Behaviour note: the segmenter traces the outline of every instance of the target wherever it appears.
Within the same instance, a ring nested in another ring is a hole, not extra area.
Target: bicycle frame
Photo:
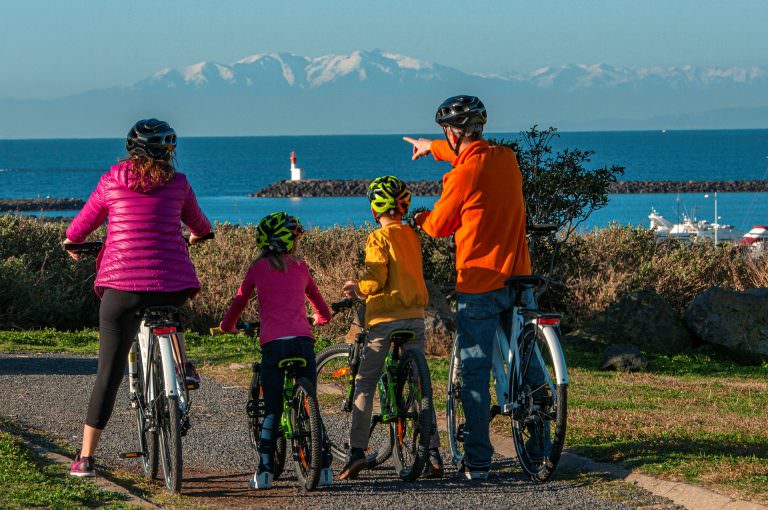
[[[168,397],[178,397],[182,415],[186,415],[187,409],[187,399],[184,391],[180,391],[180,387],[174,355],[174,343],[171,335],[181,335],[174,326],[152,328],[142,321],[137,336],[137,341],[133,344],[129,357],[129,376],[131,393],[136,395],[136,382],[132,376],[140,376],[144,382],[142,386],[143,393],[140,397],[140,405],[145,406],[148,416],[152,414],[152,405],[148,405],[158,397],[152,375],[153,365],[151,360],[159,348],[163,374],[164,394]],[[141,366],[136,367],[136,355],[134,349],[138,347],[141,354]]]
[[[294,435],[293,427],[291,422],[290,415],[292,408],[294,397],[295,376],[286,371],[284,372],[283,393],[283,410],[280,421],[280,433],[282,433],[286,439],[293,439]]]
[[[544,337],[553,355],[553,362],[555,373],[554,383],[545,369],[544,375],[553,395],[555,391],[555,384],[568,384],[568,379],[565,358],[552,320],[544,314],[540,314],[537,310],[522,307],[522,302],[514,304],[511,315],[510,336],[507,336],[502,326],[498,325],[494,341],[492,368],[497,399],[501,414],[510,415],[521,405],[516,400],[517,395],[510,395],[510,391],[514,388],[522,388],[524,383],[521,367],[521,347],[518,342],[522,332],[527,324],[534,324]],[[544,367],[544,362],[538,345],[533,345],[534,352],[539,362]]]

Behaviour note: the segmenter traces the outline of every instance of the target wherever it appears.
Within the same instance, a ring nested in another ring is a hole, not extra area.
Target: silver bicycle
[[[506,284],[514,289],[515,301],[512,308],[498,327],[494,338],[492,369],[497,404],[491,407],[491,420],[498,415],[510,417],[512,436],[519,463],[526,474],[536,481],[546,481],[556,469],[563,447],[566,433],[568,377],[566,363],[559,339],[560,315],[540,313],[536,308],[536,297],[546,290],[548,279],[541,275],[510,277]],[[448,373],[447,425],[452,460],[457,464],[463,460],[464,452],[465,414],[462,400],[463,384],[461,367],[462,363],[458,343],[454,342]],[[555,226],[528,226],[528,236],[552,235],[556,230]]]

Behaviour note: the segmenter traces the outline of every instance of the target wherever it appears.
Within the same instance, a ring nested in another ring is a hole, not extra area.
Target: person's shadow
[[[7,375],[91,375],[96,373],[97,369],[97,359],[93,358],[35,355],[15,355],[0,357],[0,376]]]

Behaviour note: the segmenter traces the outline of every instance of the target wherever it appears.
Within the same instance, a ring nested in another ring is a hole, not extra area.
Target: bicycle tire
[[[513,440],[519,463],[524,472],[534,481],[541,482],[548,480],[555,471],[561,455],[565,440],[567,425],[567,383],[558,384],[555,377],[553,355],[540,329],[532,324],[527,324],[522,331],[519,344],[521,349],[521,369],[524,375],[530,367],[530,360],[538,357],[537,348],[541,356],[546,376],[544,383],[538,382],[532,389],[527,383],[522,390],[522,398],[516,397],[517,401],[521,403],[523,411],[519,416],[513,414],[511,422]],[[514,396],[519,394],[520,390],[514,387],[516,378],[512,377],[510,394]],[[532,449],[539,450],[535,455],[530,454]],[[546,442],[551,443],[551,447],[547,447]]]
[[[134,409],[137,423],[137,428],[139,439],[139,446],[142,453],[142,466],[145,477],[151,480],[157,478],[159,464],[158,461],[158,435],[156,430],[149,430],[148,423],[144,407],[145,403],[137,401]],[[143,379],[144,375],[140,349],[136,348],[135,352],[136,358],[135,363],[139,367],[136,382],[137,395],[136,396],[137,400],[143,398],[143,392],[144,386]]]
[[[463,380],[461,372],[461,365],[460,354],[458,343],[454,341],[448,372],[448,382],[446,408],[447,431],[452,462],[458,466],[464,458],[464,429],[466,425],[466,416],[461,398],[463,387]]]
[[[422,352],[409,350],[403,353],[399,362],[395,390],[398,418],[391,426],[395,436],[393,461],[399,477],[404,481],[413,482],[421,476],[427,456],[433,427],[433,407],[431,382],[428,365]]]
[[[248,394],[249,398],[246,408],[246,412],[248,416],[248,426],[250,441],[252,447],[258,456],[259,452],[261,429],[264,417],[262,408],[258,405],[259,401],[263,400],[263,392],[260,379],[260,364],[255,362],[252,368],[253,374]],[[281,476],[284,470],[287,448],[287,442],[281,430],[275,442],[275,454],[273,460],[273,479],[276,480]],[[275,420],[280,420],[278,415]]]
[[[331,346],[321,351],[317,356],[317,377],[318,385],[317,396],[330,446],[333,457],[340,462],[346,462],[349,449],[349,436],[351,425],[352,413],[344,411],[341,407],[348,387],[350,344],[340,344]],[[386,461],[392,454],[394,439],[392,428],[378,424],[374,428],[369,438],[368,457],[368,467],[374,467]],[[374,397],[374,414],[379,404],[378,399]]]
[[[322,466],[323,449],[322,424],[317,400],[314,395],[313,386],[307,378],[301,378],[296,381],[294,388],[294,401],[291,407],[291,418],[293,430],[292,447],[296,477],[300,486],[307,491],[315,489],[318,483]]]
[[[163,475],[167,491],[171,493],[178,493],[181,489],[183,462],[181,446],[181,414],[178,397],[168,397],[165,393],[164,379],[160,354],[158,348],[153,369],[156,385],[157,394],[155,398],[155,415],[159,430],[158,439],[160,455],[160,463],[163,469]]]

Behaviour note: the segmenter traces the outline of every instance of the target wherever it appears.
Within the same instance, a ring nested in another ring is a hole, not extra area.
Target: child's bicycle
[[[368,466],[373,467],[386,461],[394,453],[394,464],[400,478],[405,481],[414,481],[422,474],[434,425],[431,380],[426,360],[422,352],[402,349],[405,343],[415,340],[415,332],[408,330],[396,330],[390,334],[391,351],[386,358],[383,371],[377,385],[379,398],[377,403],[375,398],[369,437],[369,447],[367,452]],[[353,323],[361,328],[354,343],[330,346],[317,355],[317,367],[318,395],[333,456],[344,463],[347,455],[356,378],[367,333],[363,328],[364,304],[359,299],[346,298],[330,305],[335,315],[346,310],[355,312]]]
[[[273,474],[275,481],[284,472],[287,448],[287,439],[291,441],[295,472],[299,485],[306,490],[313,490],[319,485],[322,468],[323,450],[325,441],[320,412],[312,383],[306,378],[296,378],[296,369],[305,367],[307,362],[302,358],[285,358],[279,362],[278,367],[284,372],[283,393],[283,409],[275,439],[275,455],[273,461]],[[263,422],[265,417],[260,362],[254,362],[252,366],[253,374],[249,388],[246,409],[250,441],[253,448],[258,453]],[[238,330],[249,336],[254,336],[258,332],[259,322],[246,323],[239,320],[237,326]],[[211,328],[211,335],[222,334],[221,328]]]

